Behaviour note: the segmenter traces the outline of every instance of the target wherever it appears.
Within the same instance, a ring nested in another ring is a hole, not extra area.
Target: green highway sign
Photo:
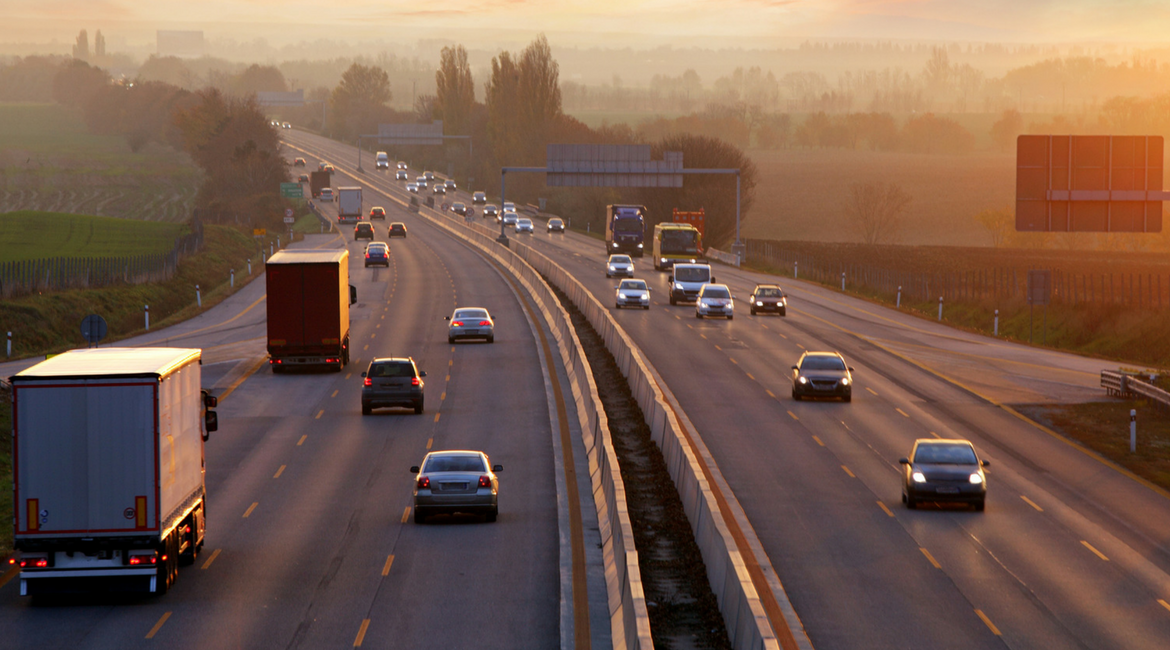
[[[280,183],[280,190],[282,198],[303,199],[303,186],[299,183]]]

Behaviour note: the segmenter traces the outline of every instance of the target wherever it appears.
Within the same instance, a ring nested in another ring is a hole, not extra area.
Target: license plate
[[[959,488],[955,487],[941,487],[936,489],[936,492],[940,494],[959,494]]]
[[[442,486],[445,491],[452,491],[456,490],[461,491],[466,490],[467,486],[467,483],[443,483]]]

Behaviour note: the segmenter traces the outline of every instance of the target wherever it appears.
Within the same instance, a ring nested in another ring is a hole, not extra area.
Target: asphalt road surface
[[[957,331],[805,283],[783,282],[791,297],[788,317],[749,316],[745,300],[755,282],[776,279],[716,264],[714,273],[739,298],[734,321],[696,320],[692,305],[669,306],[667,279],[645,258],[637,260],[638,272],[654,288],[651,310],[625,310],[615,315],[668,383],[709,449],[751,523],[816,648],[1166,648],[1170,632],[1170,497],[1016,414],[1010,404],[1080,401],[1101,396],[1096,377],[1104,362],[1002,342]],[[900,504],[900,457],[907,455],[915,438],[968,438],[991,463],[986,512],[938,506],[909,511]],[[790,400],[791,368],[803,350],[840,350],[856,370],[853,403]],[[612,304],[615,280],[604,278],[602,242],[581,234],[547,235],[538,219],[534,235],[510,235],[550,255],[588,286],[603,304]],[[406,200],[407,194],[390,172],[353,173],[357,157],[352,147],[296,131],[284,135],[295,147],[323,155],[355,177]],[[445,198],[470,204],[469,193]]]

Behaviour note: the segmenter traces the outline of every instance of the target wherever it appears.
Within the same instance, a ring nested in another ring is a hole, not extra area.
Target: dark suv
[[[424,412],[424,394],[425,384],[422,379],[427,373],[419,371],[412,358],[377,358],[372,360],[366,372],[361,373],[364,380],[361,398],[362,415],[369,415],[374,408],[389,407],[400,407],[413,408],[416,415]]]
[[[836,352],[820,352],[808,351],[802,355],[797,365],[792,366],[793,374],[792,397],[798,401],[805,397],[840,397],[846,402],[851,402],[852,386],[852,368],[848,367],[842,356]]]
[[[359,239],[368,239],[373,242],[374,238],[374,229],[371,223],[365,222],[360,222],[355,225],[354,235],[355,241]]]

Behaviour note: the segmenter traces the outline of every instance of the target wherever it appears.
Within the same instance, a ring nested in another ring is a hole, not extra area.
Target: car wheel
[[[616,303],[615,301],[615,309],[620,309],[621,307],[620,303]]]
[[[421,508],[416,507],[414,514],[414,524],[425,524],[426,516]]]
[[[786,315],[786,309],[781,309],[779,313],[779,314],[781,317],[785,317]]]
[[[913,496],[907,494],[903,496],[907,509],[913,510],[917,508],[917,502]]]
[[[795,401],[801,401],[802,397],[799,393],[794,390],[792,393],[792,399]]]
[[[498,516],[498,507],[494,508],[485,515],[485,521],[489,523],[497,522]]]
[[[448,340],[448,344],[453,344],[455,343],[455,339],[451,337],[449,337]]]
[[[728,315],[727,319],[730,321],[731,320],[733,320],[734,316],[732,315]]]
[[[985,500],[980,500],[973,504],[975,511],[982,512],[985,510]]]
[[[847,403],[851,402],[851,394],[843,396],[843,401]]]
[[[644,305],[642,308],[645,310],[649,310],[649,305]]]
[[[672,296],[670,299],[670,305],[676,305],[677,303],[676,299]]]
[[[372,406],[366,403],[362,403],[361,407],[362,415],[370,415],[372,412]]]
[[[491,344],[494,343],[494,336],[489,336],[487,339],[487,343]]]
[[[424,404],[423,400],[420,400],[414,404],[414,410],[415,414],[422,414],[424,411]]]
[[[754,307],[750,310],[750,314],[752,315],[756,315],[757,313]]]

